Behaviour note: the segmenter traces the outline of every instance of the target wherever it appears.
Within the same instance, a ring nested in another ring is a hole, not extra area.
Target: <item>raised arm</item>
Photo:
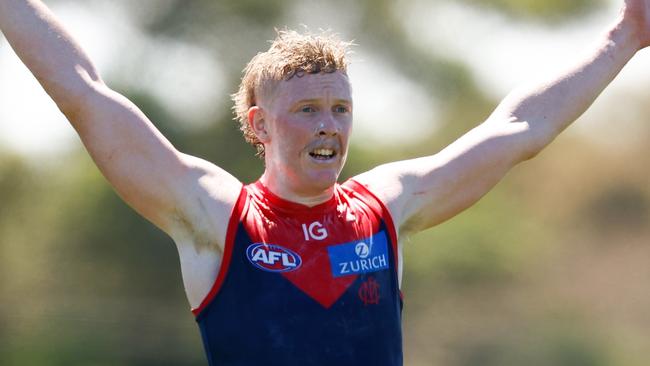
[[[435,155],[383,165],[355,178],[374,191],[387,203],[397,225],[405,233],[419,231],[435,225],[457,214],[477,201],[485,194],[516,164],[535,156],[561,132],[587,109],[636,52],[650,43],[650,0],[627,0],[615,24],[606,31],[596,46],[566,70],[550,78],[514,90],[503,100],[487,120]]]
[[[37,0],[0,0],[0,29],[18,55],[75,128],[96,164],[121,197],[141,214],[167,232],[187,231],[178,235],[209,231],[205,236],[215,240],[226,235],[221,229],[205,222],[225,221],[241,184],[233,177],[210,163],[179,153],[136,106],[106,85],[88,57],[64,27],[44,4]],[[212,205],[203,204],[210,197]],[[194,237],[188,241],[202,240]]]

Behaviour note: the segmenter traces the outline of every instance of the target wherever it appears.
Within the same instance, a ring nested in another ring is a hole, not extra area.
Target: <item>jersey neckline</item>
[[[262,192],[264,197],[273,207],[288,211],[299,212],[303,212],[307,211],[312,213],[321,212],[336,206],[336,203],[338,199],[338,194],[339,184],[335,183],[332,196],[326,201],[314,206],[309,206],[285,199],[275,194],[266,187],[262,182],[258,180],[252,184],[256,189]]]

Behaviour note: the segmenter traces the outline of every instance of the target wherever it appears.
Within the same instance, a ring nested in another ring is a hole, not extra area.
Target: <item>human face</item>
[[[281,193],[286,189],[285,196],[315,196],[331,189],[335,183],[345,162],[352,125],[352,108],[351,89],[347,76],[339,71],[332,73],[306,74],[300,77],[295,76],[288,80],[279,82],[266,98],[261,98],[260,103],[263,121],[264,135],[261,140],[265,147],[265,180],[276,192]],[[258,130],[259,125],[253,128]]]

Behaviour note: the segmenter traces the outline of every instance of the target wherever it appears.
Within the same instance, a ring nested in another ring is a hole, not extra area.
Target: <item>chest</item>
[[[360,277],[386,272],[396,274],[398,262],[395,249],[383,221],[371,211],[341,206],[335,209],[317,213],[302,213],[280,212],[271,209],[255,207],[248,211],[241,223],[247,235],[240,238],[240,242],[236,244],[242,265],[255,276],[268,278],[277,277],[279,281],[287,281],[326,308],[335,303]]]

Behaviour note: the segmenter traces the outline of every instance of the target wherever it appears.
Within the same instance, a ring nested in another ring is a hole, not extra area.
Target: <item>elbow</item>
[[[48,91],[49,94],[63,114],[69,119],[77,115],[84,107],[88,98],[101,92],[106,86],[101,79],[95,80],[85,79],[70,83],[51,93]]]
[[[76,110],[86,97],[106,86],[92,65],[88,66],[77,64],[68,71],[49,75],[44,75],[34,74],[43,88],[64,114],[70,113]]]
[[[529,147],[529,148],[525,150],[522,152],[520,162],[530,160],[538,156],[541,152],[543,149],[543,147]]]
[[[511,116],[507,118],[492,118],[487,122],[493,125],[498,125],[500,131],[499,135],[509,141],[507,145],[514,153],[512,156],[515,164],[521,162],[531,159],[535,157],[550,144],[557,135],[557,133],[544,124],[521,119]]]
[[[521,154],[521,161],[524,161],[532,159],[539,155],[555,138],[559,134],[547,127],[540,127],[540,124],[532,124],[528,122],[518,122],[526,125],[525,131],[522,135]]]

